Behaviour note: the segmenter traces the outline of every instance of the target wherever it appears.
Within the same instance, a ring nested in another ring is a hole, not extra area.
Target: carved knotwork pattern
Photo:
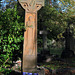
[[[25,8],[29,6],[28,5],[25,1],[25,3],[23,3],[23,5]]]
[[[29,3],[25,2],[21,3],[22,7],[27,11],[25,12],[36,12],[43,6],[40,4],[36,4],[35,0],[31,1],[33,2],[27,2]]]

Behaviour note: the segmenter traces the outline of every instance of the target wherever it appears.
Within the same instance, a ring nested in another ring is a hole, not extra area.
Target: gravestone
[[[65,49],[62,53],[61,56],[62,58],[66,58],[74,56],[74,51],[71,49],[75,49],[73,48],[74,46],[73,33],[74,32],[70,32],[70,28],[69,25],[66,29],[66,30],[63,34],[63,35],[65,38]]]
[[[47,44],[47,32],[44,28],[43,30],[38,33],[42,35],[43,35],[43,50],[47,50],[48,49]]]
[[[71,34],[69,27],[65,29],[67,30],[64,32],[65,41],[66,39],[65,45],[65,49],[68,50],[70,49],[70,41],[72,40],[70,40],[72,36],[72,32]]]
[[[75,38],[73,37],[71,37],[71,40],[70,49],[74,51],[74,55],[75,53]]]
[[[23,63],[22,68],[23,72],[29,72],[36,71],[37,67],[37,12],[43,5],[44,7],[44,0],[19,0],[19,2],[21,5],[25,10],[25,23],[26,31],[24,33],[24,38],[23,53],[23,62],[22,65]]]

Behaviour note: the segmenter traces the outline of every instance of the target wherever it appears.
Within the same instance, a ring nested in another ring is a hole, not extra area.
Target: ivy
[[[0,58],[0,62],[1,62],[0,66],[1,70],[3,66],[5,66],[7,65],[3,62],[7,62],[5,61],[9,58],[12,58],[13,54],[15,57],[16,52],[14,55],[13,52],[17,51],[18,54],[19,50],[23,51],[22,50],[20,47],[21,47],[21,44],[20,44],[23,40],[23,35],[24,31],[23,33],[24,26],[23,17],[22,20],[18,13],[17,8],[17,6],[15,6],[14,9],[9,9],[11,8],[7,9],[5,9],[7,10],[1,13],[0,14],[1,19],[0,20],[0,54],[1,52]]]

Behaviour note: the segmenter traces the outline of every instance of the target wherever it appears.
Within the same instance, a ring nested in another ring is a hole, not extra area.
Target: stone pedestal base
[[[23,70],[25,70],[25,72],[33,73],[37,73],[37,69],[35,68],[28,68]]]
[[[23,72],[23,75],[45,75],[45,73],[44,69],[40,69],[38,70],[34,69],[30,70],[32,69],[29,70],[33,72],[29,73],[31,72]],[[33,71],[31,70],[35,70],[34,74]],[[28,71],[28,70],[27,69],[27,71]]]
[[[25,55],[24,59],[23,60],[23,72],[31,72],[31,73],[36,71],[37,69],[37,63],[36,65],[37,59],[36,61],[37,56],[33,55]]]

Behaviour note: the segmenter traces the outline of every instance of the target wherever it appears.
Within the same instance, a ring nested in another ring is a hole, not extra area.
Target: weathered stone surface
[[[26,11],[27,12],[31,12],[29,13],[34,12],[34,13],[37,12],[43,5],[44,7],[44,0],[19,0],[19,1],[22,6]]]
[[[25,26],[26,26],[26,32],[24,32],[24,48],[23,48],[23,71],[25,72],[26,71],[29,69],[30,71],[32,70],[32,67],[34,69],[36,68],[36,61],[37,61],[37,13],[25,13],[25,23],[26,25]],[[27,70],[26,70],[27,69]],[[31,70],[30,70],[31,69]]]
[[[23,68],[22,66],[23,72],[31,72],[36,70],[37,68],[36,69],[37,65],[36,66],[37,62],[37,12],[44,4],[44,0],[19,0],[20,3],[25,10],[26,10],[25,15],[25,22],[26,32],[24,32],[24,38],[23,53]]]
[[[24,54],[22,55],[35,55],[36,51],[34,50],[37,49],[37,27],[36,23],[37,25],[36,19],[37,21],[37,14],[35,13],[31,14],[33,13],[26,13],[25,16],[25,20],[26,28],[26,32],[24,32],[24,39],[25,37],[24,42]]]

